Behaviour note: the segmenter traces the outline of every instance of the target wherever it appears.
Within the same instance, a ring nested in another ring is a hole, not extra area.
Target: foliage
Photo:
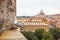
[[[35,35],[34,37],[33,35],[32,40],[38,40],[38,39]]]
[[[54,38],[56,40],[58,40],[60,37],[60,28],[54,28],[49,30]]]
[[[33,32],[29,31],[30,32],[24,31],[22,32],[23,34],[28,40],[32,40],[33,34]]]
[[[38,29],[34,31],[36,32],[27,31],[23,31],[22,34],[29,40],[58,40],[60,37],[60,28],[52,28],[47,32],[44,30],[42,29]]]
[[[54,39],[50,32],[44,32],[42,36],[43,36],[42,40],[54,40]]]
[[[41,29],[37,29],[37,31],[36,29],[34,35],[38,37],[39,40],[43,39],[42,38],[42,33],[46,30]]]

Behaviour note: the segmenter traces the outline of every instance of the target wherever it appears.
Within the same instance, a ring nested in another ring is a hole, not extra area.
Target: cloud
[[[60,0],[17,0],[17,15],[32,15],[33,12],[33,16],[34,15],[39,13],[42,8],[46,14],[51,14],[59,12],[60,14]]]

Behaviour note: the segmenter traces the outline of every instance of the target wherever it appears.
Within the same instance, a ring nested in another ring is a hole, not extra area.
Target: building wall
[[[20,28],[24,31],[35,31],[37,29],[43,29],[47,31],[50,29],[50,21],[45,17],[47,16],[43,14],[45,13],[41,10],[39,14],[29,18],[17,18],[17,19],[20,24],[20,25],[24,26]],[[22,24],[21,25],[21,23],[22,23]]]
[[[59,28],[60,28],[60,21],[57,21],[56,23],[56,27]]]
[[[37,20],[33,19],[33,22],[31,19],[31,22],[27,21],[28,22],[20,22],[20,24],[24,27],[20,28],[24,31],[35,31],[37,29],[43,29],[47,31],[50,29],[50,22],[47,20],[44,21],[40,19],[41,20]]]
[[[47,31],[49,30],[49,26],[45,26],[35,25],[24,25],[22,30],[25,31],[35,31],[37,29],[43,29]]]
[[[0,23],[4,24],[0,27],[7,29],[11,29],[9,28],[14,27],[14,21],[16,14],[16,0],[0,0],[0,20],[1,22]]]

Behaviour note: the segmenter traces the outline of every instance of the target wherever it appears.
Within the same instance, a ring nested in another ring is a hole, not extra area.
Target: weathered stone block
[[[2,32],[3,30],[12,29],[10,28],[15,28],[14,24],[14,20],[16,15],[16,0],[0,0],[0,31]]]
[[[26,38],[19,32],[21,31],[16,30],[16,26],[13,25],[15,25],[14,22],[16,14],[16,0],[0,0],[0,40],[26,40]]]

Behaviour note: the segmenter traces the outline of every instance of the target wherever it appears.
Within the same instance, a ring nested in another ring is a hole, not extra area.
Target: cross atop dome
[[[42,9],[41,10],[39,14],[40,15],[45,15]]]

